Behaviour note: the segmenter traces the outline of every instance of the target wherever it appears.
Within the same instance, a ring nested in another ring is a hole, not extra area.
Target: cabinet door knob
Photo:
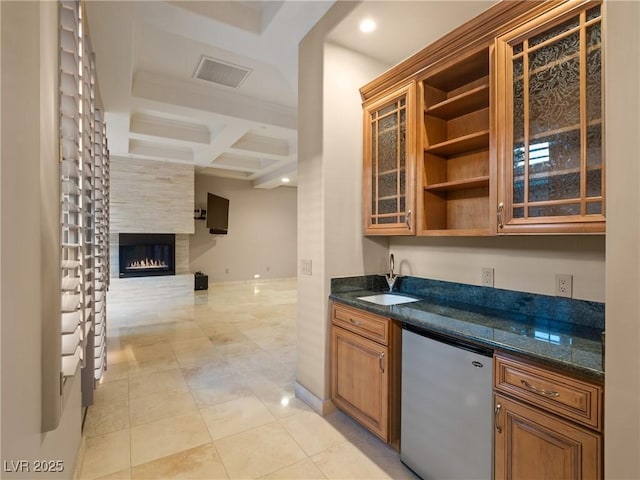
[[[502,433],[502,429],[499,423],[499,416],[501,409],[501,404],[498,403],[495,408],[494,415],[494,422],[495,428],[498,433]]]
[[[356,326],[360,326],[363,324],[359,321],[355,320],[354,319],[350,317],[349,319],[350,323],[351,323]]]
[[[383,374],[385,372],[383,364],[384,352],[381,352],[379,356],[379,362],[380,370],[381,370]]]
[[[498,206],[497,215],[497,220],[499,228],[503,228],[504,226],[503,221],[503,217],[504,203],[501,202]]]

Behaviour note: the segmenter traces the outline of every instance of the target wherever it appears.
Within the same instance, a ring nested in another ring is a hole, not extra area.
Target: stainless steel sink
[[[390,293],[382,293],[384,294],[379,294],[361,297],[357,297],[358,299],[379,305],[389,306],[419,301],[420,300],[402,295]]]

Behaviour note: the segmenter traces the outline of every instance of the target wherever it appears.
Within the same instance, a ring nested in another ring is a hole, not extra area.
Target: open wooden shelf
[[[490,178],[489,176],[481,176],[472,178],[456,180],[424,186],[424,191],[448,191],[464,189],[481,187],[485,186],[488,187]]]
[[[482,49],[462,59],[457,63],[434,73],[428,76],[425,80],[425,84],[446,92],[452,92],[478,79],[489,75],[488,49]]]
[[[424,134],[421,185],[421,197],[422,209],[418,234],[434,236],[490,235],[492,226],[489,203],[491,184],[489,163],[490,133],[490,101],[489,48],[485,47],[459,59],[423,79],[424,108],[423,123]]]
[[[424,148],[425,152],[442,156],[452,156],[460,154],[488,148],[489,144],[489,129],[456,138]]]
[[[461,94],[433,105],[425,110],[425,114],[446,120],[458,117],[471,111],[478,110],[489,106],[489,83],[479,86]]]

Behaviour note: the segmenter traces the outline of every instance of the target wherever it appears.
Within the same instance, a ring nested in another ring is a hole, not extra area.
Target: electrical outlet
[[[563,297],[572,298],[572,275],[568,274],[556,274],[555,279],[555,292],[556,296]]]
[[[302,274],[308,275],[312,275],[312,260],[310,259],[302,259],[301,262],[301,268]]]
[[[482,269],[482,273],[481,282],[482,286],[490,287],[494,287],[494,268],[484,267]]]

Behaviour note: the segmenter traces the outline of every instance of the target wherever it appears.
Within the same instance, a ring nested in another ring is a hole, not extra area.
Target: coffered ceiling
[[[287,176],[295,186],[297,157],[297,69],[298,43],[332,5],[334,1],[97,1],[86,2],[90,33],[96,57],[99,87],[107,121],[109,145],[112,156],[176,162],[196,165],[196,172],[251,181],[255,188],[271,188],[282,185],[281,179]],[[329,40],[361,52],[391,66],[485,9],[492,1],[448,1],[411,2],[389,1],[354,2],[350,14],[335,30]],[[367,37],[357,30],[357,24],[365,15],[376,19],[380,29]]]

